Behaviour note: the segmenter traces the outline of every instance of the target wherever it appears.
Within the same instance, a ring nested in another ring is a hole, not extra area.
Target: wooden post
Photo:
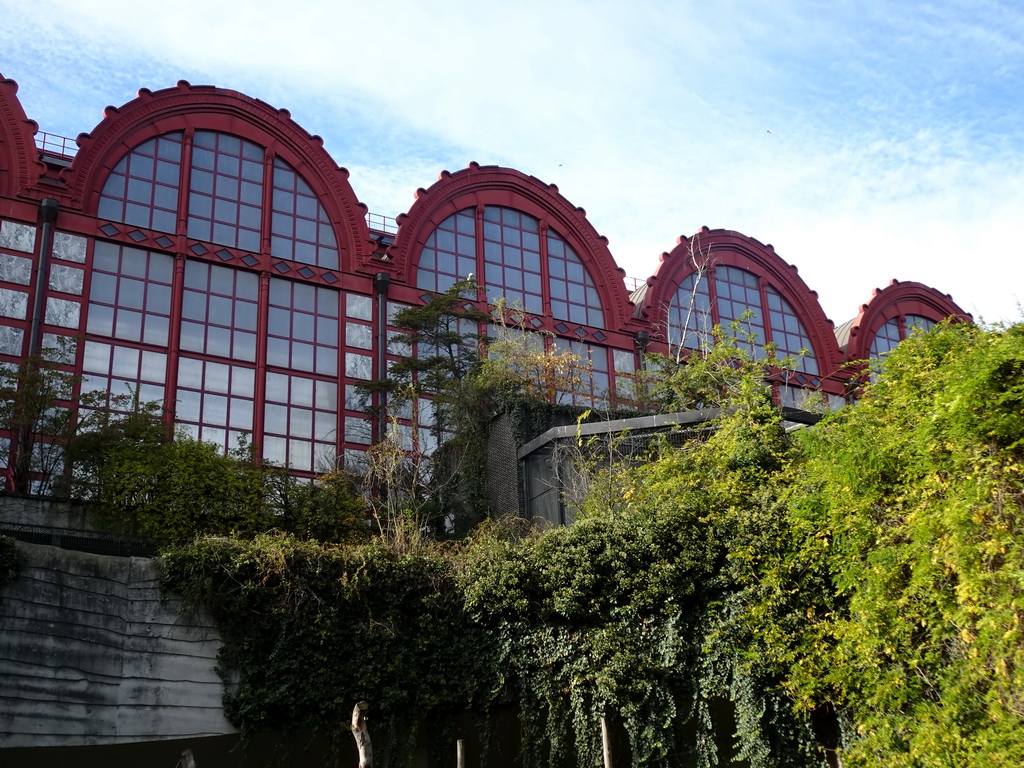
[[[457,768],[465,768],[465,767],[464,739],[457,739]]]
[[[351,725],[359,755],[359,768],[373,768],[372,747],[367,722],[366,712],[369,706],[367,702],[363,701],[357,703],[353,709]]]
[[[606,718],[603,714],[601,718],[602,744],[603,748],[603,760],[604,768],[612,768],[612,754],[609,729]]]

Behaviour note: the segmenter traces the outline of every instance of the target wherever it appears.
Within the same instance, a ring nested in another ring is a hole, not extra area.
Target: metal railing
[[[379,214],[368,212],[366,216],[367,225],[371,231],[382,232],[388,234],[393,234],[397,233],[398,227],[397,221],[395,218]]]
[[[35,139],[37,148],[42,152],[60,156],[67,158],[72,158],[78,153],[78,145],[74,139],[40,131],[36,133]]]
[[[23,542],[46,545],[95,554],[123,557],[156,557],[160,548],[169,542],[139,536],[125,535],[18,523],[0,522],[0,534]]]
[[[637,290],[646,283],[646,278],[640,278],[625,276],[623,279],[627,292],[631,294]]]

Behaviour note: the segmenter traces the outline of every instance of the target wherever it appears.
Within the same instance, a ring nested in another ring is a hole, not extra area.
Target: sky
[[[182,80],[234,89],[284,109],[308,132],[320,135],[336,163],[349,169],[354,193],[375,213],[392,216],[408,210],[418,187],[430,187],[442,170],[457,171],[473,161],[511,167],[553,184],[586,214],[628,276],[643,278],[655,272],[661,254],[704,226],[734,230],[771,245],[814,289],[829,319],[842,324],[892,279],[917,280],[952,296],[961,307],[983,322],[1020,322],[1024,297],[1024,4],[1014,0],[715,0],[432,0],[306,0],[302,2],[187,0],[163,3],[116,0],[0,0],[0,74],[19,83],[19,100],[42,131],[72,137],[96,127],[105,106],[126,104],[143,87],[156,91]]]

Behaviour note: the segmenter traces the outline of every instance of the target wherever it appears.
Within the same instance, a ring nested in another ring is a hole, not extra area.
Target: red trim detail
[[[39,159],[34,137],[38,129],[37,123],[28,119],[20,102],[17,97],[18,84],[13,80],[5,79],[0,74],[0,196],[16,197],[34,185],[45,170],[45,166]]]
[[[673,251],[662,254],[654,276],[648,279],[641,315],[651,326],[652,337],[663,340],[668,308],[680,283],[697,269],[690,258],[691,250],[710,258],[710,266],[733,266],[752,273],[764,279],[777,290],[793,309],[809,336],[822,380],[832,379],[843,362],[835,337],[833,323],[825,315],[818,301],[817,293],[811,290],[799,275],[797,268],[778,256],[771,245],[734,231],[704,227],[692,237],[680,236]]]

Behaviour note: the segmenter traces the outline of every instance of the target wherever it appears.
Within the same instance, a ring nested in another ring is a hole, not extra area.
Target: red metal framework
[[[135,388],[144,400],[167,398],[181,427],[228,449],[248,433],[269,458],[308,475],[324,467],[320,457],[357,457],[374,436],[357,390],[359,384],[386,375],[387,359],[408,351],[388,349],[388,317],[397,306],[417,304],[471,272],[484,287],[474,299],[480,309],[501,296],[520,306],[526,328],[548,332],[547,344],[576,352],[592,364],[580,403],[599,404],[610,389],[627,400],[639,346],[665,350],[675,323],[680,340],[693,347],[699,335],[683,336],[683,310],[672,305],[682,288],[706,322],[690,331],[738,318],[747,307],[755,310],[752,332],[788,353],[810,350],[790,384],[839,394],[850,375],[843,361],[867,356],[878,333],[900,339],[909,320],[970,319],[948,297],[917,283],[893,283],[840,329],[842,351],[814,293],[772,247],[737,232],[705,229],[662,256],[657,272],[634,294],[641,306],[635,308],[607,244],[585,216],[552,186],[513,169],[477,165],[439,177],[398,220],[369,216],[348,183],[348,173],[327,155],[320,140],[293,123],[288,112],[235,92],[185,83],[156,92],[145,90],[122,108],[107,107],[100,125],[77,138],[77,155],[67,145],[36,147],[37,126],[24,115],[14,82],[0,78],[0,362],[23,359],[34,326],[47,345],[64,337],[85,337],[80,352],[67,366],[85,376],[85,386],[119,394]],[[59,202],[55,231],[42,224],[45,197]]]
[[[262,102],[239,93],[209,86],[195,86],[181,80],[176,87],[153,92],[143,88],[136,99],[120,108],[108,107],[104,112],[104,119],[91,133],[78,136],[80,148],[70,168],[63,173],[69,204],[88,213],[96,210],[96,201],[107,177],[125,154],[125,148],[133,148],[152,138],[182,130],[187,140],[196,130],[220,133],[253,143],[274,158],[280,158],[299,173],[325,207],[337,237],[343,270],[349,270],[374,251],[365,220],[366,208],[357,199],[348,182],[348,171],[336,165],[323,148],[321,138],[309,134],[292,121],[288,110],[277,110]],[[176,234],[183,235],[183,222],[179,221]],[[187,211],[187,205],[179,205],[179,212]],[[183,162],[192,162],[187,155]]]
[[[33,136],[38,132],[38,125],[27,118],[17,96],[18,85],[15,81],[3,78],[0,74],[0,197],[15,197],[35,184],[44,167],[38,160]]]
[[[466,210],[482,220],[487,207],[506,209],[524,214],[538,221],[542,233],[553,231],[579,256],[592,280],[604,312],[602,327],[614,331],[634,331],[633,310],[623,282],[624,272],[616,266],[605,238],[599,235],[587,219],[583,209],[572,206],[553,185],[547,185],[516,170],[472,163],[465,169],[454,173],[442,172],[438,181],[427,190],[417,190],[417,199],[407,214],[398,216],[399,229],[394,243],[388,251],[393,260],[392,272],[398,282],[411,286],[416,285],[416,270],[421,253],[434,231],[452,215]]]

